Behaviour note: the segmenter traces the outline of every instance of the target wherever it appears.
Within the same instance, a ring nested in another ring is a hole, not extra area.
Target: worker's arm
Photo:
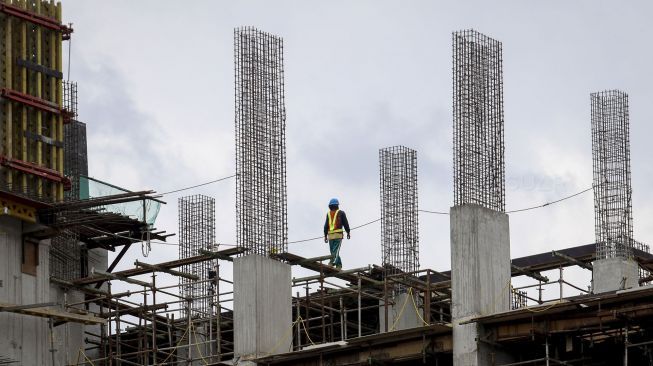
[[[328,212],[327,214],[324,226],[324,239],[325,243],[328,242],[327,235],[328,233],[329,225]]]
[[[340,211],[340,219],[342,224],[344,228],[347,233],[347,238],[350,239],[350,227],[348,222],[347,217],[344,211]]]

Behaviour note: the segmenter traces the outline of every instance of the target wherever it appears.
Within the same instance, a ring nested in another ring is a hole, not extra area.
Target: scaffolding
[[[381,230],[382,250],[382,261],[386,275],[391,275],[416,271],[419,267],[418,212],[418,196],[416,151],[402,145],[379,149],[380,179]]]
[[[179,259],[185,259],[199,255],[201,250],[211,250],[215,242],[215,199],[204,195],[193,195],[179,198],[178,202],[179,218]],[[185,265],[181,267],[182,272],[191,274],[200,280],[195,282],[186,277],[179,277],[180,293],[183,298],[191,299],[189,303],[190,315],[186,315],[186,310],[182,310],[182,315],[194,318],[206,318],[212,313],[210,304],[214,301],[206,295],[213,292],[211,278],[215,277],[216,270],[214,261],[204,261]]]
[[[234,30],[235,64],[235,99],[236,163],[237,241],[238,245],[249,249],[249,253],[264,255],[285,252],[287,248],[287,199],[286,176],[286,151],[285,134],[286,120],[284,96],[283,51],[283,39],[252,27],[243,27]]]
[[[454,205],[475,204],[501,212],[505,212],[505,178],[503,89],[502,46],[500,42],[473,30],[466,30],[453,33],[453,92],[454,168]]]
[[[592,135],[593,179],[595,218],[596,253],[597,259],[610,258],[631,258],[633,244],[632,199],[630,157],[628,95],[621,91],[613,90],[591,93],[591,123]]]

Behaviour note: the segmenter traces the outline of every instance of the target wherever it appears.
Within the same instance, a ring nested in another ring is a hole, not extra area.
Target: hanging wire
[[[229,179],[236,177],[236,174],[224,177],[214,180],[202,183],[195,185],[177,189],[161,193],[159,194],[162,195],[166,195],[179,192],[184,191],[203,186],[215,183]]]

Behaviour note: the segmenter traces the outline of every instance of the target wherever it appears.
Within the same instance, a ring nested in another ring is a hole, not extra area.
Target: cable
[[[293,241],[289,241],[288,244],[292,244],[306,242],[315,240],[322,239],[325,237],[323,236],[320,236],[316,237],[299,240]],[[366,226],[379,221],[382,219],[380,218],[376,219],[368,222],[361,225],[359,225],[350,229],[352,231]]]
[[[192,186],[182,188],[165,192],[164,193],[160,193],[160,195],[165,195],[169,194],[183,191],[188,190],[199,187],[211,184],[225,180],[236,177],[238,175],[234,174],[229,176],[203,183]]]
[[[68,72],[67,79],[68,83],[70,81],[71,65],[71,55],[72,41],[72,37],[69,38],[68,43],[69,47],[68,52]]]
[[[449,213],[447,212],[432,211],[426,210],[421,210],[421,209],[417,211],[422,212],[436,214],[445,215],[449,215]]]
[[[518,209],[503,212],[507,214],[510,213],[515,213],[527,211],[539,208],[543,208],[552,205],[566,200],[577,196],[592,190],[595,186],[591,186],[588,188],[568,196],[559,199],[534,206]],[[418,210],[419,212],[423,212],[427,213],[445,215],[450,215],[446,212],[436,211],[422,210]]]
[[[581,191],[565,197],[539,205],[529,207],[525,208],[507,211],[504,213],[514,213],[527,211],[552,205],[572,198],[587,192],[594,188],[592,186]],[[235,177],[235,174],[230,176],[221,178],[216,180],[188,187],[166,192],[161,194],[162,195],[178,192],[206,185],[210,184]],[[314,237],[298,240],[290,241],[286,244],[294,244],[324,239],[322,235]],[[351,228],[352,231],[372,224],[381,220],[383,218],[379,218]],[[420,212],[442,215],[448,215],[449,213],[440,211],[422,210],[417,210]],[[152,244],[177,246],[181,244],[178,243],[162,242],[156,241],[151,241]],[[132,240],[137,241],[136,239],[125,237],[115,234],[104,232],[100,230],[94,229],[105,234]],[[234,244],[216,243],[216,245],[228,246],[233,247],[238,247]]]
[[[584,193],[593,189],[593,186],[590,186],[590,187],[586,189],[576,193],[562,198],[554,201],[549,202],[536,206],[529,207],[515,210],[507,211],[504,213],[513,213],[526,211],[531,210],[538,208],[542,208],[550,205],[555,204],[560,202],[574,197]]]

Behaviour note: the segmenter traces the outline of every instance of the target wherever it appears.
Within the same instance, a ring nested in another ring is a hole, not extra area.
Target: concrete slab
[[[601,293],[627,289],[639,287],[639,268],[637,263],[633,260],[621,258],[608,258],[597,260],[593,264],[593,293]]]
[[[454,366],[467,366],[486,365],[490,357],[494,358],[509,359],[508,355],[500,355],[485,344],[476,341],[483,336],[482,328],[475,324],[458,324],[462,321],[470,318],[510,310],[510,282],[511,278],[510,255],[509,222],[508,215],[476,205],[463,205],[451,208],[450,214],[451,226],[452,302]]]
[[[249,359],[287,352],[292,350],[292,320],[291,269],[290,265],[259,255],[249,255],[234,259],[234,324],[235,358]]]

